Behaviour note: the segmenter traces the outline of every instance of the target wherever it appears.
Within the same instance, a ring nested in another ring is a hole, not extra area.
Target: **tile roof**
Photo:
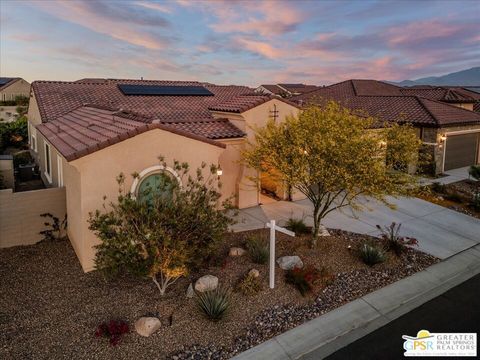
[[[221,147],[226,146],[208,138],[209,135],[218,136],[223,134],[225,128],[232,136],[235,132],[234,126],[224,119],[195,123],[196,127],[192,128],[184,128],[185,123],[181,123],[179,127],[176,123],[164,124],[157,120],[146,117],[142,115],[121,110],[110,109],[106,107],[88,106],[81,106],[53,120],[37,125],[37,130],[64,156],[67,161],[71,161],[147,131],[155,129],[161,129]],[[237,129],[237,134],[242,132]]]
[[[278,85],[270,84],[263,84],[262,87],[266,89],[272,93],[276,95],[280,95],[286,93],[284,89],[280,88]]]
[[[318,104],[323,104],[327,101],[332,100],[336,101],[358,113],[363,113],[377,118],[381,121],[387,121],[408,122],[417,125],[435,127],[480,123],[480,114],[437,101],[433,99],[428,99],[417,96],[410,96],[402,93],[403,88],[373,80],[349,80],[321,88],[312,92],[294,97],[290,100],[303,104],[313,103]]]
[[[138,80],[100,79],[83,79],[76,82],[60,82],[38,81],[33,82],[32,86],[43,121],[49,121],[69,112],[78,107],[87,104],[94,104],[133,111],[145,116],[158,118],[162,121],[193,121],[212,117],[209,108],[239,95],[251,93],[252,89],[242,86],[222,86],[190,81],[160,81]],[[194,86],[202,85],[215,95],[213,96],[125,96],[118,88],[118,84],[170,85],[183,86]]]
[[[400,90],[402,94],[412,96],[419,96],[434,100],[446,102],[457,103],[475,103],[477,100],[471,95],[467,91],[460,88],[439,87],[429,86],[407,87]],[[480,100],[480,93],[478,97]]]
[[[260,86],[266,89],[272,93],[276,95],[282,95],[303,94],[315,90],[319,87],[315,85],[308,85],[299,83],[301,84],[263,84]]]
[[[232,98],[226,101],[211,107],[209,109],[213,111],[228,112],[238,113],[242,113],[266,102],[275,99],[286,103],[295,107],[299,107],[297,104],[288,100],[270,95],[267,95],[255,93],[254,94],[242,95]]]

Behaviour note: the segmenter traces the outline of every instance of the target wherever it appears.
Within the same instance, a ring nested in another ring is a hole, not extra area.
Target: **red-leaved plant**
[[[109,338],[109,343],[113,346],[117,345],[120,341],[123,334],[129,333],[129,327],[128,323],[122,320],[111,320],[108,322],[104,322],[100,324],[97,328],[95,332],[95,337],[105,337]]]
[[[407,250],[407,246],[418,246],[418,240],[414,238],[400,236],[399,233],[402,224],[397,224],[393,222],[388,226],[384,226],[376,225],[377,229],[381,230],[381,238],[385,240],[387,250],[393,251],[398,257]]]

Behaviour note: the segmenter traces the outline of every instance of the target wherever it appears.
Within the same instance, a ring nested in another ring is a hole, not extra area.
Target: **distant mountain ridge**
[[[421,78],[414,80],[406,80],[399,82],[393,83],[401,86],[428,85],[443,86],[480,86],[480,66],[452,73],[447,74],[442,76],[436,76]]]

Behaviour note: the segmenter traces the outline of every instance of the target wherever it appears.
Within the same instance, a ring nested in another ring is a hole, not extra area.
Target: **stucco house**
[[[283,83],[281,84],[263,84],[256,88],[255,92],[264,94],[273,95],[284,97],[289,97],[291,96],[303,94],[317,89],[319,87],[315,85],[308,85],[300,83],[290,84]]]
[[[168,160],[176,159],[188,163],[194,170],[204,162],[208,164],[218,164],[221,168],[222,196],[235,196],[238,207],[243,208],[257,205],[260,201],[260,186],[251,179],[256,173],[240,164],[241,151],[248,139],[253,139],[253,127],[264,125],[270,117],[281,122],[286,116],[298,114],[298,106],[286,100],[268,95],[254,94],[251,88],[240,86],[221,86],[205,83],[187,82],[95,79],[85,79],[75,82],[59,82],[37,81],[33,82],[28,113],[30,147],[40,166],[44,182],[51,187],[65,187],[69,222],[68,235],[84,270],[93,270],[94,246],[98,241],[93,233],[89,230],[87,221],[89,212],[101,208],[104,194],[111,199],[115,199],[118,189],[115,178],[122,171],[127,177],[126,187],[135,194],[145,181],[160,172],[174,172],[159,166],[158,156],[163,155]],[[127,175],[135,172],[140,174],[139,180],[134,180]]]
[[[0,77],[0,101],[10,101],[14,100],[18,96],[23,96],[28,97],[30,93],[30,83],[23,79],[18,77]]]
[[[410,122],[417,130],[426,150],[431,154],[433,161],[433,171],[438,174],[451,169],[459,168],[480,163],[480,113],[472,111],[477,103],[476,95],[472,92],[458,88],[432,87],[419,87],[405,88],[374,80],[359,80],[353,79],[320,88],[316,90],[289,99],[302,106],[309,103],[322,104],[326,101],[333,100],[354,111],[365,112],[385,122],[395,121],[401,123]]]

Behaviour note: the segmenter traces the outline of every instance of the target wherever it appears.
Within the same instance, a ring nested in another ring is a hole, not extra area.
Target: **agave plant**
[[[230,307],[231,301],[231,292],[228,288],[219,287],[214,290],[203,292],[197,292],[196,301],[199,308],[208,319],[216,321],[221,320],[227,313]]]
[[[384,262],[386,260],[386,256],[384,250],[380,247],[379,247],[372,243],[365,242],[361,246],[359,251],[359,255],[363,262],[370,266],[376,265],[375,264]]]

